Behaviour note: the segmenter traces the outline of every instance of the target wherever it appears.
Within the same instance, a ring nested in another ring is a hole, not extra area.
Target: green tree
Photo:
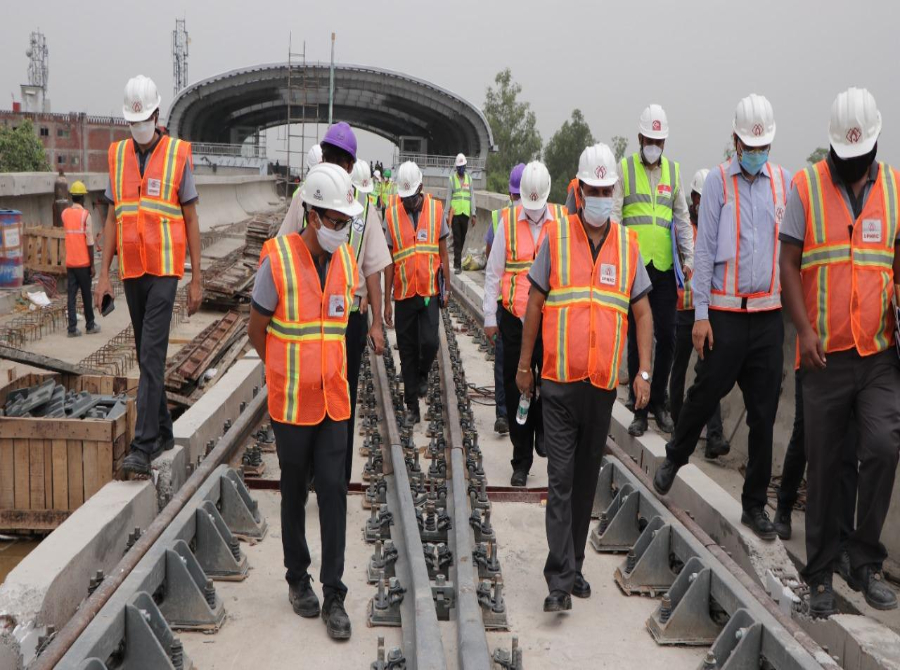
[[[827,157],[829,153],[828,149],[821,147],[817,147],[806,159],[809,164],[812,165],[823,160]]]
[[[0,172],[25,172],[50,171],[50,167],[42,144],[35,135],[32,120],[25,120],[17,128],[0,127]]]
[[[492,130],[494,140],[500,151],[489,153],[487,161],[487,187],[489,191],[504,193],[508,190],[509,174],[513,166],[519,163],[532,161],[540,154],[542,139],[536,128],[536,117],[529,104],[518,99],[522,89],[520,84],[513,81],[511,71],[508,67],[497,74],[494,81],[495,87],[488,86],[483,111]]]
[[[613,151],[617,162],[622,160],[627,152],[628,140],[623,136],[612,136],[611,143],[611,148]]]
[[[579,156],[586,147],[593,145],[595,141],[580,109],[574,109],[570,120],[565,121],[548,142],[544,150],[544,162],[551,176],[551,183],[550,202],[561,204],[565,203],[567,186],[571,178],[577,171]]]

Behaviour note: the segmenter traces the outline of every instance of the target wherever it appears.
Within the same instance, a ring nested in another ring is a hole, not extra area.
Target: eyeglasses
[[[337,231],[341,231],[348,225],[352,222],[353,218],[341,219],[334,219],[330,217],[326,214],[322,214],[321,218],[330,222],[333,229]]]

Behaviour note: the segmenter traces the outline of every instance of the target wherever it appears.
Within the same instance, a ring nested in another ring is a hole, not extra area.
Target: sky
[[[433,82],[481,106],[497,72],[508,66],[534,111],[545,143],[576,107],[581,109],[596,139],[608,142],[613,135],[625,135],[635,151],[638,118],[643,107],[654,101],[667,110],[671,129],[665,155],[682,162],[686,182],[695,170],[721,162],[737,101],[752,92],[767,96],[774,106],[777,132],[770,159],[792,170],[803,167],[807,155],[818,146],[826,146],[830,106],[836,94],[850,86],[867,87],[875,96],[884,121],[878,158],[900,165],[900,88],[897,84],[896,40],[900,6],[896,0],[763,0],[736,2],[727,0],[548,2],[544,0],[456,0],[450,3],[418,0],[333,0],[284,2],[263,0],[158,0],[151,2],[116,0],[17,2],[2,0],[3,22],[0,57],[0,108],[9,108],[26,76],[29,32],[39,28],[47,36],[50,63],[49,92],[53,111],[119,115],[125,81],[139,72],[153,78],[161,89],[164,113],[172,99],[171,35],[176,18],[186,18],[190,39],[189,73],[191,83],[237,67],[287,60],[289,34],[296,46],[305,40],[309,60],[328,60],[332,30],[337,33],[335,62],[385,67]],[[387,142],[366,134],[360,138],[360,154],[387,160],[392,150]]]

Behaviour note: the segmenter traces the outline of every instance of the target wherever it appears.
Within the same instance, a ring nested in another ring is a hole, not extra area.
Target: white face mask
[[[533,223],[537,223],[541,222],[544,218],[547,208],[545,204],[542,208],[535,210],[523,209],[527,218]]]
[[[642,150],[644,158],[648,164],[654,164],[659,160],[662,154],[663,150],[662,148],[656,145],[645,145]]]
[[[322,223],[316,230],[317,239],[319,244],[326,253],[332,254],[343,244],[347,242],[349,238],[349,224],[339,231],[328,228]]]
[[[609,197],[600,197],[586,196],[584,199],[583,213],[584,221],[593,227],[597,228],[602,226],[609,220],[613,205],[613,198]]]
[[[146,145],[150,143],[153,138],[156,127],[155,120],[151,118],[147,121],[130,124],[131,133],[134,141],[141,145]]]

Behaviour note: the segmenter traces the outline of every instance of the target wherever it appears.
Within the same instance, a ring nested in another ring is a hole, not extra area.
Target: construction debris
[[[65,387],[51,379],[38,385],[12,391],[8,395],[3,410],[3,416],[13,418],[92,419],[102,419],[115,420],[126,412],[127,395],[105,395],[93,394],[87,391],[67,391]]]

